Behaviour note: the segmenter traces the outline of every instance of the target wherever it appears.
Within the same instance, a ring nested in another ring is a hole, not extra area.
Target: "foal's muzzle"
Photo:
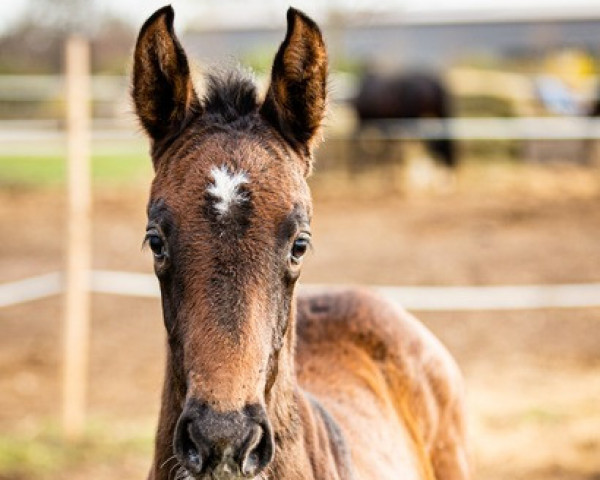
[[[205,475],[220,478],[254,477],[272,460],[274,448],[271,429],[264,408],[259,405],[248,405],[239,411],[220,413],[203,403],[193,400],[187,402],[183,412],[177,423],[174,436],[174,452],[181,465],[194,475],[201,478]]]

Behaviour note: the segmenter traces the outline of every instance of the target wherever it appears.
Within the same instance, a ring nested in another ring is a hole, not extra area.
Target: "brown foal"
[[[167,6],[150,17],[140,31],[135,50],[132,94],[138,116],[150,139],[155,177],[150,191],[146,240],[153,254],[155,271],[160,283],[168,353],[154,458],[149,478],[155,480],[185,479],[228,480],[243,478],[280,479],[467,479],[461,376],[451,356],[427,329],[407,313],[370,293],[359,290],[335,290],[296,295],[296,283],[310,241],[311,200],[306,181],[312,166],[312,155],[326,107],[327,56],[321,33],[314,21],[293,8],[287,12],[287,34],[275,57],[267,95],[260,101],[254,83],[239,72],[208,77],[204,97],[196,95],[186,55],[173,30],[173,10]]]

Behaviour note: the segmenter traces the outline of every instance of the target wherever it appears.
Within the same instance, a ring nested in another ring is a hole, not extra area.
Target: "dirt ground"
[[[600,282],[600,194],[574,186],[554,192],[488,189],[429,197],[383,196],[367,199],[358,196],[333,199],[324,192],[315,200],[314,237],[316,247],[306,262],[303,283],[350,283],[396,285],[462,285]],[[468,392],[469,420],[477,479],[600,479],[600,308],[528,311],[415,313],[446,343],[464,371]],[[60,410],[61,299],[57,297],[0,309],[0,447],[11,452],[13,463],[0,455],[0,479],[75,479],[143,478],[149,463],[163,364],[163,336],[159,300],[94,295],[89,394],[90,438],[100,437],[123,448],[75,449],[77,459],[62,459],[58,468],[52,457],[72,448],[46,444],[38,450],[30,445],[46,435],[55,440]],[[1,282],[10,281],[61,269],[64,259],[64,194],[58,189],[5,189],[0,192]],[[145,188],[114,187],[95,192],[94,215],[94,268],[151,272],[150,253],[140,249],[144,230]],[[569,182],[569,178],[559,173],[556,183]]]

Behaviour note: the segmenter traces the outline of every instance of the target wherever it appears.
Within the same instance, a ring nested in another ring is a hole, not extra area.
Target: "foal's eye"
[[[159,260],[164,258],[166,253],[165,250],[165,245],[161,237],[155,234],[147,234],[147,240],[148,244],[153,253],[155,258]]]
[[[292,262],[298,264],[307,251],[310,244],[310,239],[305,236],[301,236],[296,238],[293,244],[291,251],[291,258]]]

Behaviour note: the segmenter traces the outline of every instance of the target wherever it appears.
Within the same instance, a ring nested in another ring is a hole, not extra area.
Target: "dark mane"
[[[253,113],[257,111],[259,106],[257,89],[253,80],[250,75],[239,69],[237,69],[226,73],[216,74],[209,74],[206,78],[207,83],[206,92],[203,99],[203,105],[205,114],[211,116],[213,120],[219,123],[230,123],[242,117]]]

